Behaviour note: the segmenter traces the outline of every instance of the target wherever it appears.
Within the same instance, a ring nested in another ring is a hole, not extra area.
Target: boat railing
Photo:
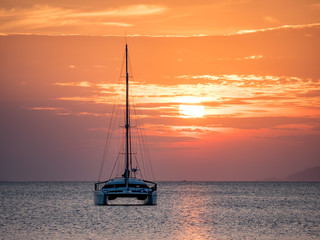
[[[99,182],[95,183],[95,191],[97,191],[101,189],[102,185],[103,185],[109,181],[102,181],[104,182]]]
[[[99,182],[95,183],[95,191],[97,191],[101,190],[101,189],[109,180],[101,182]],[[146,180],[142,180],[146,183],[152,184],[154,185],[148,187],[152,190],[152,192],[157,190],[157,183],[150,181]]]
[[[146,180],[142,180],[147,183],[153,184],[152,188],[151,186],[150,188],[152,191],[156,191],[157,189],[157,183],[150,181]]]

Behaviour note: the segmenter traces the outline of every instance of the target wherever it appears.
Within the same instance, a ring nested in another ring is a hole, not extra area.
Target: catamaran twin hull
[[[95,184],[94,201],[95,205],[108,205],[109,202],[118,198],[135,198],[144,201],[144,204],[149,205],[156,205],[157,201],[157,184],[153,182],[131,178],[129,178],[127,184],[125,178],[120,178],[116,179],[112,179],[105,182],[100,182]],[[152,186],[148,186],[147,184],[152,184]]]

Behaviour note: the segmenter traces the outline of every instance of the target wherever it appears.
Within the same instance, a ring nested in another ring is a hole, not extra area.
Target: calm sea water
[[[320,183],[266,183],[244,182],[159,182],[158,199],[158,205],[154,206],[127,205],[127,202],[117,201],[115,206],[93,206],[93,183],[83,182],[48,182],[44,183],[32,182],[30,183],[0,183],[1,204],[0,213],[0,239],[7,239],[320,239]]]

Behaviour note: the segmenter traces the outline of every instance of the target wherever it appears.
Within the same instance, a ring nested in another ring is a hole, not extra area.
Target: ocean
[[[94,206],[93,201],[94,184],[90,182],[11,182],[9,183],[0,183],[1,206],[0,211],[0,239],[131,239],[240,239],[320,239],[320,183],[229,182],[158,182],[158,204],[154,206],[140,205],[136,202],[125,202],[120,200],[109,206]]]

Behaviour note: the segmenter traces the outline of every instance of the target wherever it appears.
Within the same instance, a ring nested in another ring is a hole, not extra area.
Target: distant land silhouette
[[[286,181],[309,182],[320,182],[320,166],[318,166],[316,167],[308,168],[299,172],[294,173],[290,175],[286,178],[283,180]]]
[[[279,182],[283,181],[283,179],[277,178],[266,178],[262,179],[258,179],[257,181],[268,182]]]
[[[296,172],[284,178],[266,178],[258,180],[258,181],[267,182],[320,182],[320,166],[315,166],[317,167],[313,167],[302,170],[298,172]]]

